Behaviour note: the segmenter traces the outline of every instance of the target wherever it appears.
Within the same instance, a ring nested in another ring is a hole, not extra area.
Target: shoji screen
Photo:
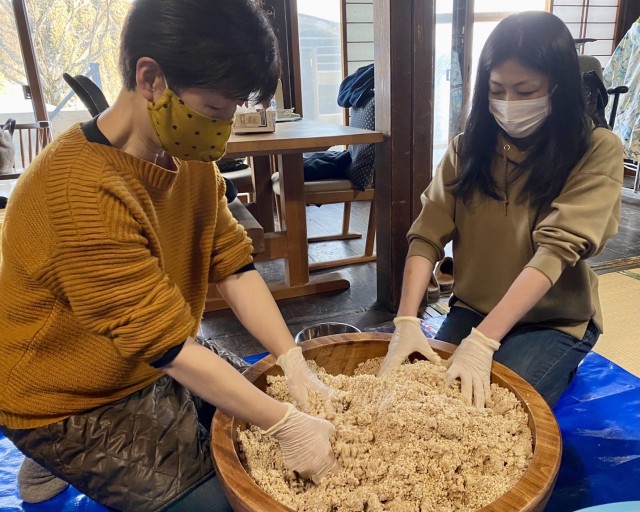
[[[353,73],[358,68],[372,63],[374,59],[373,3],[373,0],[345,0],[344,10],[345,36],[345,75]]]
[[[552,8],[552,12],[562,19],[567,25],[575,38],[594,38],[599,41],[585,43],[580,50],[580,53],[596,56],[601,62],[603,66],[607,63],[614,49],[614,38],[619,0],[554,0]]]

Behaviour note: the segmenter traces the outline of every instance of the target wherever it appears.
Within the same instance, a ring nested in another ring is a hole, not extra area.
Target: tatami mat
[[[604,332],[600,337],[594,348],[596,352],[640,378],[640,268],[610,273],[599,276],[599,290],[604,319]]]

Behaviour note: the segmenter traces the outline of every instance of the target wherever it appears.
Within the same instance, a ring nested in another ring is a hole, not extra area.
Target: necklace
[[[165,151],[164,149],[160,149],[155,155],[154,161],[154,165],[156,165],[158,164],[158,160],[159,158],[164,159],[165,157]]]
[[[504,194],[504,198],[503,202],[505,217],[508,212],[508,206],[509,202],[508,195],[508,158],[507,154],[511,147],[508,143],[503,147],[504,153],[504,167],[505,171]]]

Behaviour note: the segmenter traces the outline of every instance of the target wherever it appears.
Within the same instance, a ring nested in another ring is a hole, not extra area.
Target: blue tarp
[[[640,379],[596,353],[590,353],[579,367],[578,375],[554,409],[563,436],[563,454],[558,478],[546,512],[566,512],[601,504],[640,500]]]
[[[571,386],[554,409],[563,435],[563,455],[557,483],[547,507],[546,512],[571,512],[586,507],[608,503],[640,500],[640,380],[598,354],[591,353],[583,361]],[[108,511],[71,487],[54,499],[37,505],[24,504],[18,497],[15,479],[23,457],[9,441],[0,434],[0,512],[104,512]],[[265,355],[260,354],[247,359],[252,363]],[[638,509],[632,507],[625,512],[631,512]]]

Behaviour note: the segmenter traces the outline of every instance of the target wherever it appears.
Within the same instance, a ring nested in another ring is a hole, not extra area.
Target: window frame
[[[12,0],[12,3],[18,36],[25,69],[28,89],[32,103],[34,116],[36,122],[45,121],[49,121],[41,85],[39,70],[37,64],[25,0]]]

